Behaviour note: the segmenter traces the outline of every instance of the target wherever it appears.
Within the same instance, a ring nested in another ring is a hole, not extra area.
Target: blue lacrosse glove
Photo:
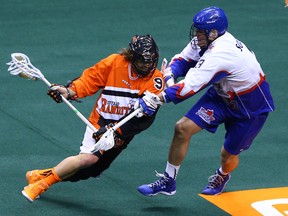
[[[141,98],[139,99],[138,103],[135,104],[135,108],[138,108],[140,106],[142,109],[142,113],[146,115],[151,116],[155,113],[158,107],[163,104],[160,100],[160,98],[156,95],[155,94],[148,91],[147,91],[143,94],[146,94]]]

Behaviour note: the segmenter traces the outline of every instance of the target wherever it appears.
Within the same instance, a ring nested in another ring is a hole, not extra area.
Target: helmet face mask
[[[136,71],[140,71],[140,73],[142,76],[146,74],[148,75],[149,74],[151,70],[155,69],[155,64],[154,66],[153,62],[145,62],[145,63],[142,61],[138,59],[133,62],[133,66],[138,70]]]
[[[157,46],[151,35],[140,36],[136,35],[134,35],[129,45],[129,49],[131,50],[133,55],[131,63],[133,71],[139,76],[142,77],[147,77],[148,75],[152,75],[156,68],[157,68],[159,56],[159,51]]]
[[[193,46],[191,47],[195,47],[195,44],[198,45],[201,49],[203,49],[207,48],[210,42],[209,41],[209,40],[207,36],[207,32],[204,30],[200,30],[196,29],[192,24],[190,31],[190,39],[191,43],[193,42],[194,44],[190,44]],[[193,37],[197,37],[197,41],[193,40],[192,41]],[[197,48],[193,48],[195,49]]]

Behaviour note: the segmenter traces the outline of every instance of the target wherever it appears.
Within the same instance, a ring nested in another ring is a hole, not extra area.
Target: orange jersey
[[[76,92],[78,98],[94,95],[100,88],[102,91],[90,115],[89,120],[96,128],[99,128],[98,121],[101,115],[105,119],[115,121],[117,121],[131,112],[136,102],[143,94],[147,90],[156,94],[160,93],[163,89],[163,75],[157,68],[150,78],[141,78],[132,76],[131,65],[129,61],[125,60],[124,56],[117,54],[112,54],[89,68],[85,69],[81,77],[74,81],[73,82],[70,88]]]

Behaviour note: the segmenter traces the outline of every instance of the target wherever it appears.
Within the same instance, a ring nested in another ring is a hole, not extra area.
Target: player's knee
[[[178,121],[175,125],[174,129],[175,135],[175,136],[183,138],[187,136],[187,129],[185,125],[182,121]]]
[[[96,163],[99,159],[96,155],[90,154],[81,154],[79,155],[80,167],[84,168],[82,167],[87,167],[92,165]]]
[[[177,122],[175,125],[174,130],[176,134],[182,134],[184,132],[183,129],[183,124],[182,126],[181,122]]]
[[[176,124],[174,130],[176,136],[182,137],[189,138],[194,134],[201,130],[201,128],[197,126],[194,122],[189,119],[184,117],[185,118],[180,119]]]

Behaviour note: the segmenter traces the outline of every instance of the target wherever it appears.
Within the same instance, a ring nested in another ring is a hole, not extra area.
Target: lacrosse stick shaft
[[[115,131],[116,130],[131,119],[132,118],[136,116],[136,115],[142,111],[142,108],[138,107],[140,108],[138,108],[131,113],[119,122],[112,127],[112,129]]]
[[[70,107],[81,120],[94,132],[97,132],[97,130],[83,115],[69,102],[66,98],[61,95],[62,99],[63,102]],[[44,76],[42,77],[41,78],[41,79],[46,85],[50,87],[51,85],[51,84]]]
[[[91,148],[90,152],[93,153],[94,153],[100,150],[99,145],[102,146],[104,142],[106,146],[107,143],[111,144],[111,147],[115,146],[114,145],[114,132],[112,132],[116,130],[120,127],[127,122],[132,118],[136,116],[138,113],[142,111],[142,108],[139,107],[115,125],[111,128],[106,131],[102,136],[98,142]]]
[[[61,95],[62,99],[75,113],[93,132],[97,132],[97,129],[81,114],[68,100]],[[111,128],[115,131],[116,130],[131,119],[132,118],[142,111],[142,109],[140,108],[138,108],[135,110],[119,122]],[[44,76],[40,78],[42,79],[42,81],[48,85],[50,88],[51,84]]]

